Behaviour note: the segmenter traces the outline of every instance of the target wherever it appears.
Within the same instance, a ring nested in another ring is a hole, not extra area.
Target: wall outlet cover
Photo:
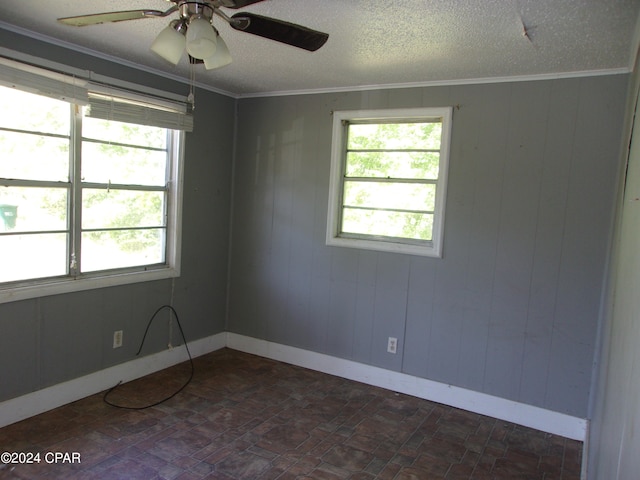
[[[396,354],[397,352],[397,345],[398,341],[397,338],[393,337],[389,337],[388,340],[387,352],[389,353]]]
[[[117,348],[122,347],[123,341],[123,331],[121,330],[117,330],[119,331],[114,331],[113,338],[113,349]]]

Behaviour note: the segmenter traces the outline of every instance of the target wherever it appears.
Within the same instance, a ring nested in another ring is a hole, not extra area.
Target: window
[[[139,95],[106,94],[103,87],[88,88],[86,96],[70,99],[63,95],[46,93],[27,79],[24,87],[0,74],[0,94],[0,302],[91,288],[179,276],[179,262],[181,190],[180,185],[183,131],[191,127],[175,120],[185,115],[172,116],[168,102],[155,102]]]
[[[332,156],[328,220],[326,241],[328,245],[369,249],[441,257],[447,171],[452,108],[421,108],[416,109],[354,111],[334,111]]]

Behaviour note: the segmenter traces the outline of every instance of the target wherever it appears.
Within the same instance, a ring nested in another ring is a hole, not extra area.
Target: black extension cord
[[[107,398],[118,386],[122,384],[122,380],[117,384],[106,391],[103,397],[103,401],[108,405],[119,408],[133,410],[141,410],[153,407],[161,404],[172,398],[182,391],[192,380],[194,373],[194,365],[192,357],[189,350],[185,336],[176,311],[171,305],[163,305],[157,309],[155,313],[151,317],[148,323],[138,351],[135,356],[138,356],[142,349],[149,329],[153,321],[159,312],[166,308],[170,310],[174,315],[182,337],[185,348],[187,352],[191,368],[190,376],[184,384],[175,392],[169,396],[157,402],[147,405],[138,407],[132,406],[121,405],[111,402]]]

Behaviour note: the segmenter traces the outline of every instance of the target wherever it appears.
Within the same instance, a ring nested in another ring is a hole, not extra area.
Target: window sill
[[[154,269],[141,271],[105,274],[99,276],[74,279],[70,278],[53,279],[0,289],[0,304],[53,295],[63,294],[108,287],[173,278],[180,276],[180,269],[176,267],[162,267]]]
[[[372,250],[395,253],[441,258],[442,254],[440,246],[430,242],[422,245],[378,240],[371,240],[359,238],[352,238],[331,236],[326,238],[326,245],[331,246]]]

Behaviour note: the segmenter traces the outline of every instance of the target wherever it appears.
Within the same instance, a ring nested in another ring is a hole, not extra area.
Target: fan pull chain
[[[192,111],[195,110],[195,85],[194,87],[195,81],[195,64],[192,62],[190,62],[190,73],[189,92],[187,100],[191,105]]]

